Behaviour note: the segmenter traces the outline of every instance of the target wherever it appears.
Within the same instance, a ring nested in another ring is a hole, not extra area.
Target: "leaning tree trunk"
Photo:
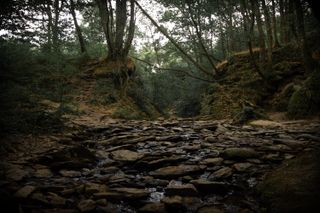
[[[76,18],[75,7],[73,0],[70,0],[70,12],[73,18],[74,24],[78,39],[80,47],[80,51],[85,54],[87,52],[84,39],[82,34],[80,26],[79,26]]]

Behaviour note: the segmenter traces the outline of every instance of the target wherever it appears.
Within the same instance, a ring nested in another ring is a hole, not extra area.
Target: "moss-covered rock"
[[[316,70],[311,75],[304,83],[300,88],[293,93],[289,101],[288,108],[288,116],[292,118],[301,118],[319,113],[320,111],[320,83],[319,85],[320,79],[320,71]]]
[[[268,174],[262,182],[257,186],[257,190],[265,204],[268,212],[277,213],[290,212],[320,212],[320,207],[319,203],[320,197],[320,158],[319,151],[311,153],[305,153],[295,159],[287,161],[278,169]]]

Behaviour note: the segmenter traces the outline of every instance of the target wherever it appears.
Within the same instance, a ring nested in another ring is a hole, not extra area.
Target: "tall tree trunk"
[[[124,49],[124,55],[127,56],[129,52],[132,43],[133,37],[134,39],[135,27],[135,5],[134,0],[130,0],[130,20],[128,29],[128,33],[127,38]]]
[[[247,45],[249,50],[251,63],[258,75],[265,81],[265,77],[263,73],[261,71],[260,67],[259,67],[254,55],[252,45],[252,41],[254,25],[254,16],[252,16],[251,25],[250,27],[249,25],[250,21],[249,18],[247,4],[246,0],[240,0],[240,10],[243,17],[243,24],[244,30],[247,40]]]
[[[294,37],[297,38],[297,34],[295,28],[296,28],[295,25],[294,15],[295,17],[294,10],[294,0],[287,0],[287,4],[286,15],[285,17],[287,18],[286,25],[286,38],[285,36],[286,43],[287,43],[291,42]]]
[[[255,0],[251,0],[253,11],[254,15],[255,14],[257,25],[259,36],[260,55],[260,60],[261,62],[265,62],[266,60],[266,50],[265,41],[265,37],[263,29],[261,15],[259,6],[259,2]]]
[[[115,41],[114,50],[113,52],[109,52],[109,58],[113,60],[126,58],[126,56],[124,54],[124,50],[123,48],[124,44],[124,40],[125,30],[127,18],[127,9],[126,11],[127,4],[127,0],[117,0],[116,3],[116,28]]]
[[[70,12],[73,18],[74,23],[76,32],[77,34],[78,40],[80,45],[80,49],[81,53],[85,53],[87,52],[84,39],[82,34],[80,26],[78,24],[75,11],[75,6],[73,0],[70,0]]]
[[[55,52],[59,52],[59,45],[60,47],[59,40],[59,27],[60,11],[60,0],[54,0],[54,20],[52,30],[52,41],[53,47]],[[61,8],[62,6],[61,4]],[[62,1],[61,3],[62,4]]]
[[[272,0],[272,21],[273,37],[274,42],[273,46],[276,48],[280,46],[279,39],[278,41],[277,28],[276,12],[275,10],[276,6],[275,4],[275,0]]]
[[[51,3],[50,1],[46,1],[45,6],[45,10],[48,17],[47,32],[47,50],[48,52],[52,52],[52,37],[53,21],[51,7]]]
[[[286,29],[286,21],[284,7],[284,0],[279,0],[279,4],[280,16],[280,37],[281,43],[286,43],[285,39]]]
[[[102,27],[106,38],[108,49],[109,52],[113,52],[114,51],[113,44],[112,33],[113,35],[111,28],[110,12],[108,9],[107,3],[103,0],[96,0],[99,11],[99,14]]]
[[[297,17],[297,22],[298,38],[299,44],[301,48],[303,58],[306,69],[308,72],[312,72],[314,70],[315,66],[315,62],[312,57],[308,47],[305,33],[304,20],[304,16],[302,7],[301,2],[300,0],[294,0],[295,9]]]
[[[264,10],[265,22],[266,27],[268,46],[267,52],[268,58],[268,63],[272,63],[272,55],[273,39],[272,32],[271,21],[269,11],[266,5],[265,0],[261,0],[262,4],[263,12]]]

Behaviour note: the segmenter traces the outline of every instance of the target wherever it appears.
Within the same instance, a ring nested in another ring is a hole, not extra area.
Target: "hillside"
[[[202,99],[202,107],[201,114],[210,116],[215,119],[229,118],[233,118],[242,113],[244,109],[248,107],[253,109],[256,113],[251,116],[267,116],[268,113],[283,112],[288,118],[298,118],[310,116],[319,112],[319,108],[316,104],[320,102],[317,96],[320,87],[315,83],[319,77],[319,72],[318,70],[311,74],[306,72],[298,48],[291,46],[287,46],[273,50],[273,59],[272,68],[268,70],[263,70],[266,80],[263,80],[259,75],[252,64],[250,55],[248,51],[240,52],[235,54],[227,60],[218,65],[218,79],[216,83],[210,85]],[[258,60],[259,49],[254,50],[254,57]],[[304,93],[311,94],[305,97]]]

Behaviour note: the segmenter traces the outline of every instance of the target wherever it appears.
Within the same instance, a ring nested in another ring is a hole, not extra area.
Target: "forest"
[[[41,212],[101,212],[156,213],[185,212],[192,213],[319,212],[320,185],[320,10],[316,0],[1,0],[0,8],[0,212],[34,213]]]

